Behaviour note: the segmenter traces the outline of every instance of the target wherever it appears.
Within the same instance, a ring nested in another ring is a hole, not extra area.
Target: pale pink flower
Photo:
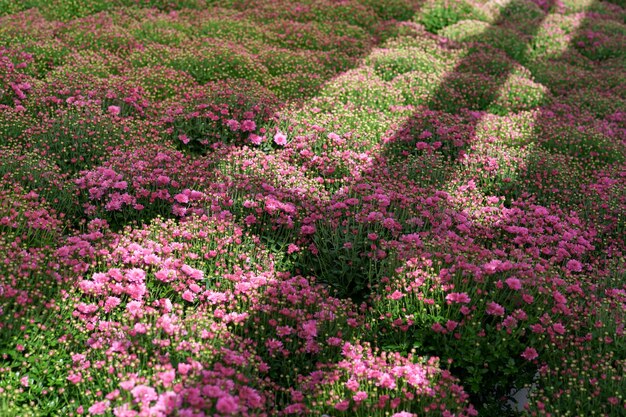
[[[117,116],[120,114],[121,110],[122,109],[118,106],[112,105],[107,107],[109,108],[107,109],[110,115]]]
[[[397,300],[401,299],[404,295],[401,291],[396,290],[391,294],[386,297],[392,300]]]
[[[352,378],[350,378],[345,384],[346,388],[350,390],[351,391],[355,392],[358,390],[359,386],[360,385],[358,381]]]
[[[279,131],[275,134],[274,138],[274,142],[278,145],[281,146],[285,146],[287,143],[287,136],[283,133]]]
[[[88,410],[89,413],[93,415],[101,415],[105,413],[109,407],[110,405],[110,401],[106,400],[95,403]]]
[[[133,395],[135,402],[143,404],[153,401],[157,400],[158,397],[156,391],[152,387],[144,385],[138,385],[131,390],[131,394]]]
[[[120,304],[121,302],[120,298],[111,296],[107,298],[105,302],[104,309],[107,312],[109,312]]]

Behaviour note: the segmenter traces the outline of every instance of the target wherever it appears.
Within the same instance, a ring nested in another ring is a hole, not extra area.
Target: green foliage
[[[399,75],[414,71],[418,71],[423,74],[433,73],[439,74],[450,66],[446,60],[436,55],[436,51],[414,47],[408,47],[400,49],[378,49],[369,54],[366,60],[366,64],[372,67],[378,75],[385,81],[390,81]]]
[[[42,129],[38,129],[32,132],[27,136],[22,135],[18,140],[25,149],[44,154],[50,162],[58,166],[62,173],[75,174],[82,170],[91,168],[107,157],[110,151],[118,146],[122,146],[130,137],[130,133],[125,133],[122,127],[113,123],[110,119],[91,113],[95,110],[71,109],[60,116],[49,121],[49,125]]]
[[[473,20],[462,20],[438,32],[443,36],[455,41],[468,43],[479,42],[504,51],[511,58],[523,64],[527,58],[525,57],[527,46],[526,42],[520,35],[511,29],[499,26],[493,26],[483,21]]]
[[[464,0],[456,1],[447,1],[431,1],[424,5],[416,15],[415,20],[419,23],[423,24],[429,32],[437,33],[443,29],[456,23],[463,20],[480,20],[485,22],[489,20],[486,13]]]
[[[376,0],[358,0],[363,4],[373,9],[381,19],[386,20],[394,19],[398,21],[406,21],[411,20],[419,6],[419,2],[414,0],[390,0],[383,2]]]

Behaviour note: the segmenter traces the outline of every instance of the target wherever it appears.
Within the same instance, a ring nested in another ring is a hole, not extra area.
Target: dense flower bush
[[[419,0],[236,0],[0,1],[0,416],[200,417],[205,416],[508,416],[625,415],[626,324],[626,70],[624,56],[626,6],[623,1],[545,0],[473,1]]]

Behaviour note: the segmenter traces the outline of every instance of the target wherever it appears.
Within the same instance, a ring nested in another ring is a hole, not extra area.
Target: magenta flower
[[[486,310],[487,314],[493,315],[500,316],[504,315],[505,311],[504,307],[503,307],[497,303],[493,302],[491,302],[487,304],[487,308]]]
[[[510,287],[508,288],[515,290],[519,290],[522,288],[522,284],[520,280],[516,278],[512,277],[509,278],[505,280],[506,284]]]
[[[345,411],[348,409],[349,405],[349,400],[344,400],[340,402],[336,404],[335,404],[334,408],[339,411]]]
[[[572,259],[568,261],[566,265],[567,270],[571,272],[581,272],[582,270],[582,263],[576,260]]]
[[[527,347],[521,355],[523,358],[529,361],[536,359],[539,356],[535,348]]]
[[[216,406],[217,411],[224,414],[235,414],[239,410],[239,406],[235,398],[230,395],[225,395],[218,399]]]
[[[471,300],[467,293],[463,292],[464,293],[450,293],[446,296],[446,300],[448,304],[455,303],[466,304],[470,302]]]
[[[231,119],[226,122],[226,123],[230,130],[232,131],[236,131],[240,129],[240,124],[237,120]]]
[[[248,120],[244,120],[241,124],[241,130],[245,132],[251,132],[255,130],[256,129],[256,125],[255,121],[246,119]]]

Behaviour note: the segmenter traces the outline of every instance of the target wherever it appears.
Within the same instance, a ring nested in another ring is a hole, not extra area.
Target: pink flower
[[[568,261],[566,265],[567,270],[571,272],[581,272],[582,270],[582,263],[576,260],[572,259]]]
[[[279,131],[275,134],[274,139],[274,141],[277,145],[282,146],[286,145],[287,143],[287,139],[286,135]]]
[[[259,145],[263,142],[265,138],[264,136],[260,136],[255,134],[251,134],[249,137],[250,142],[253,144],[258,146]]]
[[[305,225],[301,227],[301,233],[305,235],[309,235],[314,234],[316,230],[315,226],[309,225]]]
[[[179,203],[184,204],[189,202],[189,198],[188,195],[181,193],[176,195],[175,194],[174,199]]]
[[[455,330],[459,323],[455,321],[451,320],[448,320],[445,325],[447,330],[451,332]]]
[[[183,292],[182,297],[185,301],[192,302],[194,302],[195,298],[195,294],[192,292],[188,290],[187,290]]]
[[[235,131],[239,130],[240,126],[240,124],[237,120],[231,119],[227,121],[226,124],[229,128],[231,131]]]
[[[244,120],[241,124],[241,130],[245,132],[250,132],[255,130],[256,129],[256,125],[255,121],[251,120]]]
[[[308,320],[302,324],[302,328],[305,338],[312,338],[317,337],[318,330],[317,329],[317,321],[315,320]]]
[[[352,378],[350,378],[345,384],[346,388],[350,390],[351,391],[355,392],[358,390],[359,386],[360,385],[358,381]]]
[[[487,314],[493,315],[500,316],[504,315],[505,311],[505,310],[502,306],[497,303],[493,302],[491,302],[487,304],[487,308],[486,310]]]
[[[239,410],[239,406],[235,398],[230,395],[225,395],[218,399],[216,406],[217,411],[221,413],[228,414],[234,414]]]
[[[401,299],[404,295],[403,293],[397,290],[393,292],[393,293],[386,297],[393,300],[397,300]]]
[[[340,402],[336,404],[335,404],[334,408],[339,411],[345,411],[348,409],[349,405],[349,400],[344,400]]]
[[[167,371],[158,373],[158,376],[161,381],[162,385],[166,387],[170,386],[172,382],[175,378],[175,371],[172,369]]]
[[[104,309],[107,313],[113,309],[118,306],[121,302],[120,298],[111,296],[107,298],[105,302]]]
[[[538,357],[538,353],[537,352],[534,348],[528,347],[527,347],[521,355],[523,358],[529,361],[530,361]]]
[[[88,410],[90,414],[95,415],[101,415],[105,413],[109,407],[111,402],[107,400],[103,400],[105,401],[98,402],[92,405]]]
[[[144,404],[153,401],[157,400],[158,397],[154,388],[144,385],[139,385],[131,390],[131,394],[133,395],[135,402]]]
[[[114,115],[112,116],[117,116],[120,114],[121,110],[122,109],[118,106],[113,105],[109,106],[107,110],[108,110],[109,114]]]
[[[25,376],[20,379],[21,386],[28,387],[29,385],[29,377],[27,376]]]
[[[445,328],[439,323],[434,323],[431,327],[432,330],[437,333],[441,333],[445,331]]]
[[[78,373],[79,374],[74,373],[70,373],[67,379],[74,384],[77,384],[82,381],[82,374]]]
[[[353,400],[357,402],[360,402],[364,400],[368,397],[368,395],[367,393],[363,391],[359,391],[353,396]]]
[[[177,369],[178,367],[178,372],[182,375],[187,375],[192,368],[192,366],[188,364],[182,362],[178,364]]]
[[[190,141],[189,137],[187,135],[183,134],[182,134],[178,136],[178,139],[184,144],[188,144]]]
[[[463,292],[464,293],[451,293],[446,296],[446,300],[449,305],[453,302],[466,304],[464,303],[469,303],[471,300],[467,293]]]
[[[505,280],[506,283],[509,287],[510,288],[514,290],[519,290],[522,288],[522,284],[520,280],[516,278],[512,277],[509,278]]]
[[[137,301],[132,301],[128,303],[127,302],[126,308],[132,317],[141,317],[143,314],[143,306],[141,302]]]
[[[552,327],[555,333],[562,335],[565,334],[566,330],[565,326],[562,326],[564,325],[560,323],[556,323],[552,325]]]

